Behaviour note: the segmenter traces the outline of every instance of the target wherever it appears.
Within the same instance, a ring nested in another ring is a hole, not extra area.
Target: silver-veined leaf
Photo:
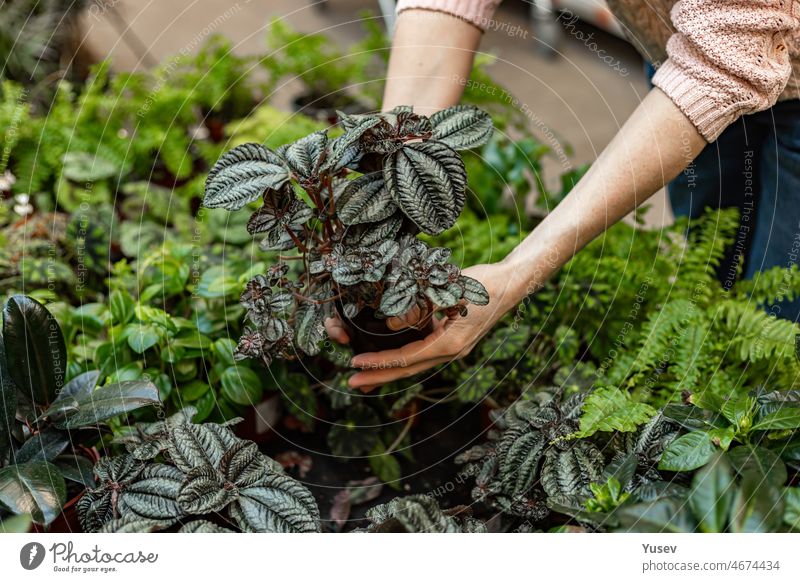
[[[440,233],[453,225],[463,209],[465,202],[466,173],[463,162],[458,153],[448,146],[440,142],[429,141],[407,144],[389,156],[384,166],[384,178],[388,189],[395,202],[408,217],[425,233],[433,235]]]
[[[319,532],[319,510],[311,493],[302,485],[287,475],[275,473],[271,473],[252,486],[240,489],[240,497],[231,508],[231,515],[244,532],[286,533],[301,532]]]
[[[434,113],[430,118],[433,128],[432,139],[440,141],[457,150],[474,148],[487,142],[491,136],[493,129],[491,117],[485,112],[473,106],[465,105],[457,105]]]
[[[212,168],[207,178],[203,205],[209,208],[224,208],[228,210],[236,210],[257,199],[268,189],[279,189],[288,179],[288,171],[280,157],[264,146],[254,143],[247,143],[236,147],[222,156]]]
[[[391,216],[397,209],[385,184],[382,172],[374,172],[359,177],[349,182],[338,202],[337,211],[339,217],[345,225],[352,225],[378,222]]]

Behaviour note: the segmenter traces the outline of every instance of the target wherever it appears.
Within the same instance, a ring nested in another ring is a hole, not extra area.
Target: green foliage
[[[3,312],[3,330],[0,336],[0,460],[0,518],[8,511],[14,514],[29,514],[35,522],[46,525],[51,523],[60,513],[67,496],[67,480],[85,486],[81,469],[89,461],[75,454],[86,445],[92,446],[101,441],[106,424],[113,419],[147,406],[161,405],[156,386],[145,380],[110,383],[97,387],[99,373],[91,371],[70,377],[63,333],[55,317],[41,304],[27,296],[14,296],[6,302]]]
[[[138,426],[135,433],[125,440],[129,455],[102,458],[94,467],[97,486],[89,490],[78,503],[78,511],[84,531],[120,532],[162,530],[180,523],[186,531],[217,531],[203,516],[214,514],[222,515],[243,532],[313,532],[319,530],[319,511],[312,495],[305,487],[285,474],[279,465],[261,453],[254,443],[237,438],[227,426],[213,423],[193,424],[189,422],[190,410],[162,421]]]

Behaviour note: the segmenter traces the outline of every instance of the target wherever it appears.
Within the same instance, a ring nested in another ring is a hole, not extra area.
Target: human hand
[[[486,306],[468,305],[468,315],[433,320],[434,329],[425,339],[407,344],[401,348],[357,355],[350,361],[353,367],[363,369],[350,378],[350,386],[367,392],[383,384],[413,375],[443,363],[462,358],[471,352],[477,343],[515,303],[510,283],[513,279],[505,265],[499,263],[475,266],[464,270],[463,274],[481,282],[489,293],[490,301]],[[415,311],[402,319],[394,318],[388,322],[391,328],[398,328],[414,324]],[[337,341],[343,335],[346,339],[346,333],[340,327],[330,335]],[[330,333],[337,326],[333,321],[328,328]]]

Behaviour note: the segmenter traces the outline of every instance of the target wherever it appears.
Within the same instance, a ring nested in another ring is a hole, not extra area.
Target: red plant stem
[[[306,253],[308,250],[306,246],[300,241],[292,230],[288,226],[284,225],[284,228],[290,236],[294,242],[296,246],[300,249],[302,253]]]

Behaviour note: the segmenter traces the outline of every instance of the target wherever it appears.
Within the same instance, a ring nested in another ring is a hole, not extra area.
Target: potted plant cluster
[[[280,253],[268,271],[251,279],[240,298],[250,325],[238,344],[237,356],[270,362],[274,356],[295,357],[297,347],[308,355],[316,355],[324,335],[324,319],[338,315],[347,327],[355,352],[399,346],[426,333],[436,310],[465,314],[467,304],[486,305],[490,297],[481,283],[462,274],[457,266],[449,262],[450,249],[427,246],[416,234],[437,235],[454,225],[466,203],[466,172],[458,151],[482,145],[492,134],[491,117],[474,106],[455,106],[428,117],[414,113],[411,107],[398,107],[387,113],[364,115],[338,115],[343,133],[331,139],[326,131],[315,132],[273,151],[257,143],[243,144],[224,154],[211,170],[207,179],[204,206],[237,210],[257,200],[264,201],[247,222],[248,232],[261,238],[261,249]],[[386,325],[386,318],[403,315],[413,309],[420,310],[417,328],[394,334]]]

